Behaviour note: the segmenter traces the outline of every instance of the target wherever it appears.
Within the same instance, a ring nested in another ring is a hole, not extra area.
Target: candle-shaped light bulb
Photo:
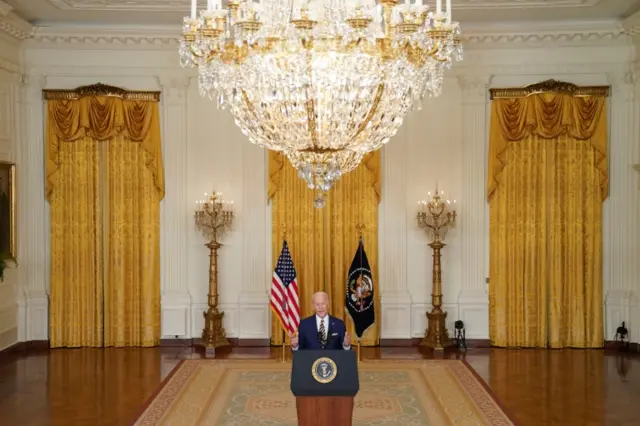
[[[439,14],[442,12],[442,0],[437,0],[436,3],[436,13]]]
[[[208,0],[207,5],[207,11],[212,11],[214,7],[214,0]]]
[[[452,16],[452,0],[446,0],[446,13],[448,20],[448,22],[451,22]]]
[[[191,5],[191,19],[194,20],[196,19],[197,15],[197,0],[192,0]]]

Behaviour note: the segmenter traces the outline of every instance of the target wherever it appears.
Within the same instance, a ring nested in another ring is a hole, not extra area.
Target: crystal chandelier
[[[323,194],[344,174],[357,167],[364,155],[381,147],[396,133],[408,111],[419,106],[423,96],[438,96],[441,91],[444,71],[462,56],[459,25],[451,20],[451,0],[447,0],[444,10],[439,0],[433,13],[423,1],[373,0],[229,0],[225,9],[219,0],[208,0],[207,8],[197,13],[197,0],[192,0],[191,16],[184,18],[183,36],[179,49],[181,66],[198,68],[200,94],[217,100],[219,108],[229,109],[239,127],[252,143],[284,154],[311,188]]]

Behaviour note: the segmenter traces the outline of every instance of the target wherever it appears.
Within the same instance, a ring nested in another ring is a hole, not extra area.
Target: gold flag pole
[[[362,240],[364,235],[365,225],[359,222],[356,226],[357,231],[359,240]],[[363,336],[359,337],[357,341],[357,362],[360,363],[361,361],[361,341],[364,334],[363,332]]]
[[[285,363],[286,361],[286,331],[283,323],[282,333],[283,331],[282,344],[282,362]],[[282,237],[283,241],[286,241],[287,231],[287,225],[283,223],[282,228]]]

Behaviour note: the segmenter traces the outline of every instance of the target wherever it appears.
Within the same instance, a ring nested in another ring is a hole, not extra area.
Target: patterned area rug
[[[148,403],[144,412],[135,422],[134,426],[165,425],[271,426],[297,425],[295,398],[290,391],[290,363],[280,363],[276,361],[235,360],[227,361],[205,360],[188,360],[179,364],[161,386],[155,397]],[[452,360],[397,361],[363,361],[359,366],[360,390],[355,399],[353,423],[358,426],[374,426],[514,425],[487,388],[485,384],[465,362]]]

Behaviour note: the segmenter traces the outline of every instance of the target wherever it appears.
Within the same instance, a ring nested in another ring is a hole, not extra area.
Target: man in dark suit
[[[341,320],[332,316],[328,315],[329,296],[324,292],[320,292],[313,295],[312,300],[315,314],[300,321],[298,332],[296,335],[290,333],[290,337],[292,346],[292,350],[308,350],[329,349],[338,350],[342,349],[347,350],[351,350],[351,339],[346,330],[345,323]]]

